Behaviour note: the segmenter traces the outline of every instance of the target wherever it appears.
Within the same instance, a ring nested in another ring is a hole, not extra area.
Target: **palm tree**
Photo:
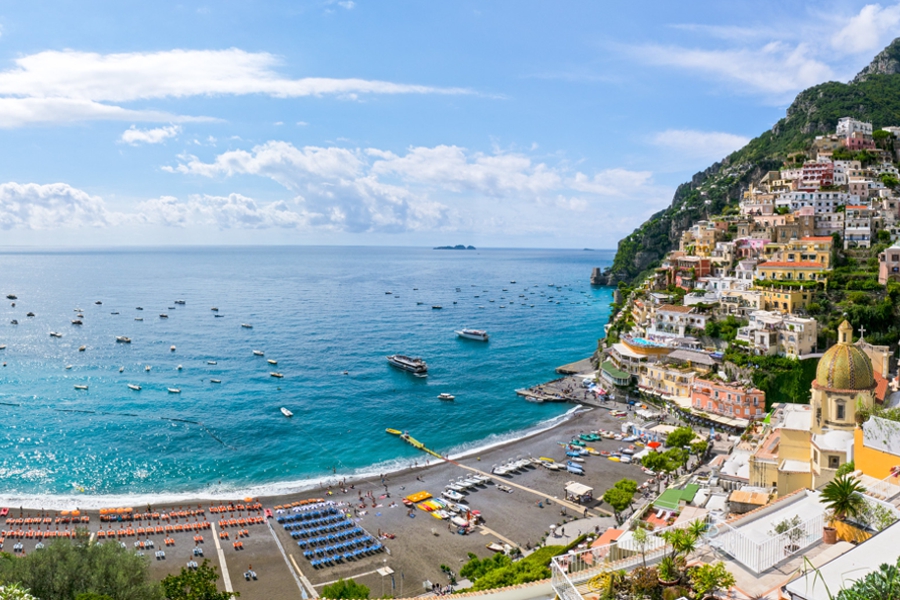
[[[866,490],[856,479],[848,475],[844,475],[833,480],[826,485],[821,494],[822,499],[827,509],[832,512],[835,520],[843,519],[848,517],[853,518],[859,515],[865,504],[864,494]]]

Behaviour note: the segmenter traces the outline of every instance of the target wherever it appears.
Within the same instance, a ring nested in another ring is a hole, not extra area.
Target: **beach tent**
[[[577,482],[569,481],[566,485],[565,490],[567,495],[579,499],[590,499],[592,496],[593,488]]]

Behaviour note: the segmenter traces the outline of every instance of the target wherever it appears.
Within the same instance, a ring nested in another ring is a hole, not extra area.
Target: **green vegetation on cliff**
[[[748,185],[766,173],[783,165],[791,153],[806,151],[814,136],[833,133],[839,118],[848,116],[871,122],[875,128],[900,124],[900,38],[897,39],[850,83],[827,82],[801,92],[788,109],[786,117],[778,121],[772,129],[763,133],[719,163],[713,165],[677,188],[671,205],[653,216],[620,242],[610,273],[610,284],[622,281],[634,283],[660,264],[666,254],[677,247],[682,232],[697,221],[735,211],[742,193]]]

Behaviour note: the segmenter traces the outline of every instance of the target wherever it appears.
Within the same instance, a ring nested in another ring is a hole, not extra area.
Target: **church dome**
[[[839,342],[833,346],[823,355],[818,364],[816,374],[816,383],[819,387],[834,390],[871,390],[875,385],[873,366],[868,356],[860,349],[852,344],[852,326],[845,320],[839,327]]]

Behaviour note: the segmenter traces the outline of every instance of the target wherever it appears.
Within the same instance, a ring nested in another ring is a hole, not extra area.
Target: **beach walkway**
[[[591,362],[591,357],[590,357],[555,368],[557,373],[565,375],[576,375],[580,374],[585,375],[594,375],[596,372]]]

